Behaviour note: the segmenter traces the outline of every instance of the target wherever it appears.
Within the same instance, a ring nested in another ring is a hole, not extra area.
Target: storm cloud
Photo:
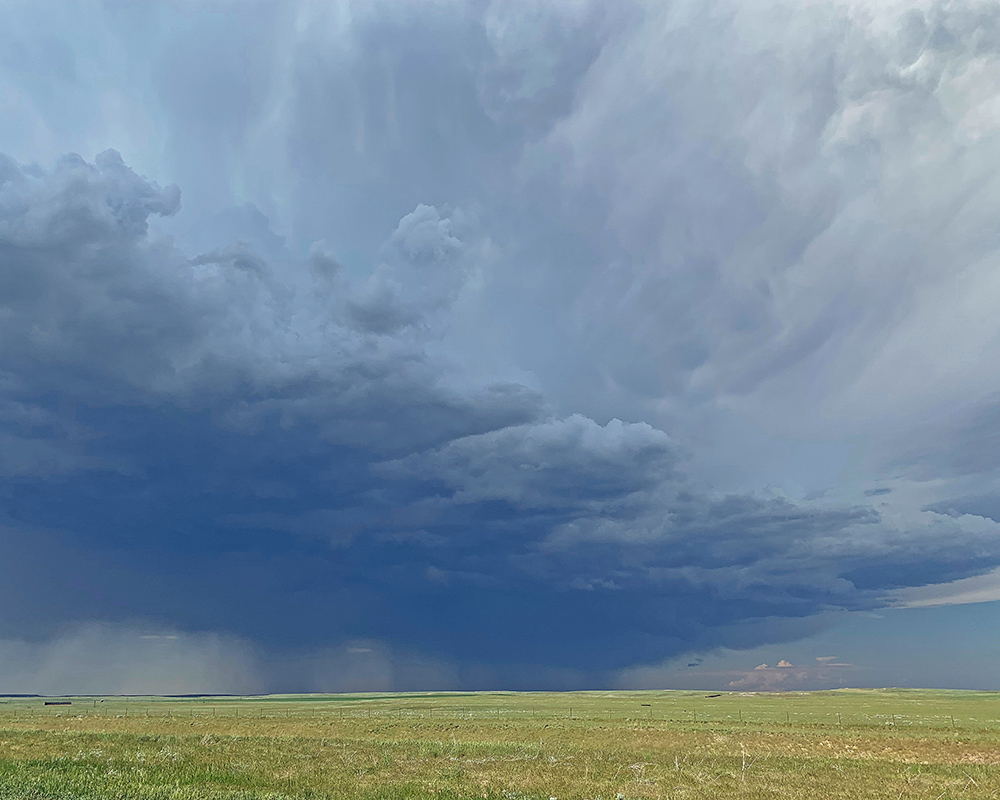
[[[290,688],[387,688],[612,684],[618,671],[689,654],[796,638],[831,613],[892,605],[901,590],[982,576],[1000,565],[1000,529],[993,511],[997,358],[991,300],[997,255],[996,90],[1000,16],[990,4],[761,3],[509,6],[259,4],[187,11],[168,4],[104,15],[44,44],[35,11],[6,9],[27,49],[23,60],[2,65],[2,87],[62,151],[48,152],[1,135],[0,278],[0,639],[24,642],[20,663],[50,663],[72,630],[131,641],[135,630],[178,631],[201,676],[223,646],[245,654],[246,670],[219,680],[239,687]],[[75,136],[59,137],[62,92],[97,98],[89,50],[129,64],[104,112],[79,115]],[[103,46],[142,35],[157,44],[143,52]]]

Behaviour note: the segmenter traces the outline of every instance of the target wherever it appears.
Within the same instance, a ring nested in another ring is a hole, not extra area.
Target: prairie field
[[[987,798],[1000,796],[1000,694],[909,690],[842,690],[810,693],[623,692],[366,694],[247,697],[89,697],[57,698],[72,705],[45,705],[55,698],[7,698],[0,700],[0,798],[116,800],[278,800],[282,798],[484,798],[488,800],[670,798],[920,798],[931,800]]]

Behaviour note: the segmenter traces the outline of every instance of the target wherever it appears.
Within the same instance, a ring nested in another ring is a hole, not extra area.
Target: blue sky
[[[809,688],[838,685],[1000,686],[993,621],[1000,592],[998,237],[1000,138],[1000,8],[989,2],[680,1],[668,3],[7,3],[0,7],[0,676],[5,691],[140,692],[641,686]]]

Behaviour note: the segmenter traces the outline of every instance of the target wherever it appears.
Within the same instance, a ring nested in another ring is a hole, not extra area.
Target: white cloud
[[[954,605],[1000,601],[1000,569],[995,569],[985,574],[949,582],[909,588],[901,590],[895,594],[894,605],[898,607],[907,608],[928,607],[946,605]]]

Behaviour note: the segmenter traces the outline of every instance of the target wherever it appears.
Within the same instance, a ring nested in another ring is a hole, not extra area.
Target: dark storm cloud
[[[155,630],[218,630],[226,648],[261,647],[239,685],[336,687],[328,674],[377,675],[380,689],[432,674],[445,685],[541,680],[568,686],[600,671],[720,645],[742,647],[801,634],[828,610],[873,608],[898,588],[981,574],[1000,562],[988,486],[995,467],[994,307],[996,11],[990,6],[757,3],[564,4],[548,7],[413,4],[118,7],[92,30],[75,15],[81,44],[65,30],[0,63],[0,91],[14,105],[21,138],[57,147],[59,129],[84,130],[62,149],[98,150],[116,144],[184,186],[186,199],[139,176],[114,153],[61,159],[51,170],[0,162],[0,637],[41,637],[87,619],[123,625],[80,629],[88,647],[115,649],[143,619]],[[891,438],[888,476],[808,447]],[[804,454],[770,469],[751,437],[803,446]],[[177,644],[177,657],[217,663],[212,639]],[[904,478],[968,481],[918,500]],[[42,648],[22,657],[23,665],[55,663]],[[739,471],[722,492],[708,489],[727,468]]]
[[[529,664],[604,670],[740,640],[754,623],[766,639],[769,618],[806,617],[831,607],[866,608],[890,588],[971,575],[1000,561],[1000,547],[965,532],[946,516],[923,531],[897,532],[870,508],[811,505],[745,494],[711,496],[690,486],[677,466],[683,454],[667,434],[647,424],[553,416],[538,395],[521,385],[471,385],[430,349],[452,303],[488,250],[472,219],[419,205],[387,238],[383,262],[369,279],[351,281],[321,247],[303,262],[272,263],[241,243],[189,259],[147,231],[147,215],[175,212],[178,190],[157,188],[106,152],[93,165],[71,156],[47,172],[6,163],[0,191],[3,306],[4,549],[5,627],[23,636],[75,619],[158,619],[193,628],[224,630],[278,649],[365,638],[501,670]],[[406,307],[406,325],[359,324],[358,307]],[[372,280],[402,288],[388,300],[371,290]]]

